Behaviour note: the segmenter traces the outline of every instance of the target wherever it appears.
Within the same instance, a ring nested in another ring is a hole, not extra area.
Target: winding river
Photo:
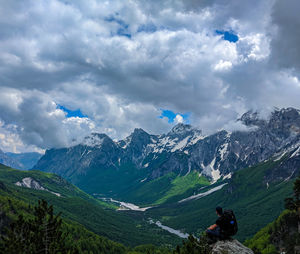
[[[151,207],[144,207],[142,208],[134,204],[115,200],[111,198],[99,198],[102,200],[106,202],[110,202],[118,204],[120,206],[118,210],[120,211],[125,210],[130,210],[143,212],[153,207],[149,206]],[[177,230],[164,225],[159,221],[154,222],[153,219],[149,219],[149,223],[151,224],[155,224],[156,225],[164,230],[168,231],[169,233],[174,234],[181,238],[185,239],[188,238],[189,234],[181,232],[180,230]],[[177,202],[180,203],[185,202],[190,200],[197,199],[204,197],[210,194],[223,188],[227,183],[223,183],[225,184],[220,185],[209,190],[205,192],[190,196],[190,197],[183,199]]]

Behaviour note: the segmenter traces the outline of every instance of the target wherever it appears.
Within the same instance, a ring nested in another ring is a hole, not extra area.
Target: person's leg
[[[212,243],[215,242],[220,239],[220,229],[218,226],[216,229],[212,230],[206,230],[206,234],[209,239],[210,239]]]
[[[208,236],[219,237],[220,236],[220,232],[217,230],[206,230],[206,232]]]

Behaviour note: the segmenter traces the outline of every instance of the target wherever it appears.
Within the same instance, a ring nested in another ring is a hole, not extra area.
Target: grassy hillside
[[[284,198],[292,193],[293,180],[269,183],[265,182],[265,177],[272,168],[277,165],[280,161],[275,162],[269,161],[247,169],[241,170],[235,173],[229,184],[222,189],[218,191],[200,199],[181,203],[174,203],[158,207],[147,211],[146,215],[160,220],[165,224],[174,228],[183,230],[189,233],[199,233],[215,222],[216,218],[215,207],[219,205],[225,208],[229,208],[234,210],[239,224],[239,231],[236,237],[240,240],[244,240],[254,235],[261,228],[275,219],[283,211],[283,202]]]
[[[173,235],[167,233],[153,225],[149,225],[147,221],[145,221],[137,214],[129,215],[118,212],[110,208],[105,206],[100,202],[64,180],[57,175],[35,171],[28,172],[16,170],[0,165],[0,181],[3,188],[0,188],[0,196],[3,203],[9,203],[9,200],[14,200],[14,204],[23,203],[33,205],[37,203],[38,199],[44,199],[55,207],[55,212],[62,212],[62,215],[65,220],[80,223],[88,230],[94,233],[129,246],[134,246],[142,244],[156,244],[154,245],[169,244],[174,245],[180,242],[180,239]],[[16,186],[15,183],[26,177],[30,177],[39,182],[42,186],[50,191],[61,194],[61,198],[49,192]],[[21,209],[15,208],[16,212]]]
[[[157,205],[177,201],[192,194],[201,188],[210,184],[208,180],[204,177],[198,175],[200,174],[195,171],[185,176],[176,175],[175,173],[170,173],[164,176],[145,183],[141,182],[135,188],[129,192],[124,193],[119,195],[123,198],[137,204],[146,206],[151,205]]]

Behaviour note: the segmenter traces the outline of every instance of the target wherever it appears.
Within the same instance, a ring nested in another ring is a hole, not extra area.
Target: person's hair
[[[216,210],[219,215],[222,215],[223,214],[223,210],[222,207],[218,206],[217,205]]]

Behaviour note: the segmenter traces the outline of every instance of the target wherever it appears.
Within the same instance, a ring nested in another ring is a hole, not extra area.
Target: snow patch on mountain
[[[290,158],[295,157],[300,155],[300,145],[295,152],[290,156]]]
[[[146,178],[143,179],[139,182],[143,182],[147,180],[147,176]]]
[[[222,145],[221,148],[220,150],[219,148],[219,151],[221,159],[222,161],[224,158],[224,156],[227,151],[228,147],[228,143],[226,143]]]
[[[224,179],[222,180],[229,179],[232,177],[232,173],[230,173],[226,175],[222,178]]]
[[[15,183],[15,185],[21,187],[30,188],[32,189],[46,191],[51,193],[59,197],[61,196],[61,194],[53,192],[45,188],[37,182],[37,181],[30,177],[25,177],[27,178],[23,178],[21,182],[19,181]]]
[[[218,181],[221,177],[220,171],[217,169],[215,170],[214,168],[211,172],[211,175],[213,180],[212,184],[216,182],[217,182],[217,179]]]
[[[275,155],[278,157],[275,157],[274,161],[279,161],[282,157],[283,159],[283,157],[286,153],[287,152],[283,152],[278,156],[279,155]]]
[[[188,146],[196,144],[198,141],[202,140],[208,136],[203,136],[200,134],[198,135],[193,136],[193,138],[189,141]]]
[[[214,183],[221,178],[222,175],[221,174],[219,170],[220,169],[215,169],[216,159],[216,157],[214,157],[210,164],[209,164],[206,166],[204,166],[203,162],[201,165],[203,169],[202,173],[206,176],[210,177],[212,180],[212,184]]]
[[[160,146],[167,147],[171,147],[175,146],[177,141],[178,141],[178,138],[171,139],[170,137],[165,137],[160,140],[159,141],[158,145]]]
[[[187,137],[182,140],[176,145],[172,148],[171,152],[175,152],[176,150],[180,150],[186,146],[188,141],[190,138],[190,136]]]
[[[217,191],[222,189],[224,186],[228,184],[229,183],[225,183],[221,185],[220,185],[209,190],[205,192],[190,196],[190,197],[183,199],[177,202],[180,203],[185,202],[190,200],[197,199],[204,197],[213,193]]]

